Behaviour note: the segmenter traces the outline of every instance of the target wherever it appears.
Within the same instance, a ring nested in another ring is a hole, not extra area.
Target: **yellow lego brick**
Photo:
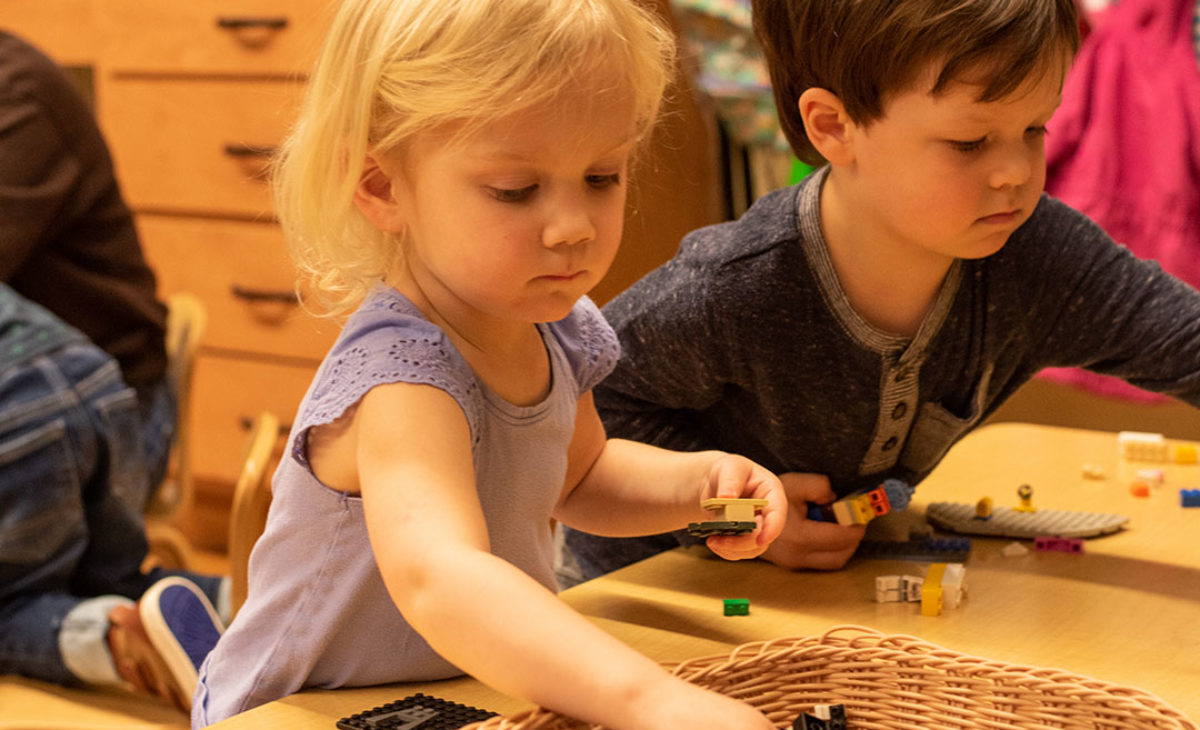
[[[928,616],[938,616],[942,611],[943,598],[942,583],[947,565],[943,563],[932,563],[928,571],[921,588],[921,614]]]
[[[871,521],[875,516],[869,497],[865,494],[851,498],[849,501],[850,509],[856,523],[859,524],[865,524]]]
[[[1197,463],[1200,458],[1200,454],[1196,445],[1188,443],[1178,443],[1173,445],[1173,459],[1176,463],[1187,464]]]

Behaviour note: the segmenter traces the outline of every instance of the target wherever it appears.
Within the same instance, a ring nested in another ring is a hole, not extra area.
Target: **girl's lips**
[[[556,275],[544,275],[542,278],[553,281],[566,282],[574,279],[583,275],[584,271],[574,272],[575,273]]]

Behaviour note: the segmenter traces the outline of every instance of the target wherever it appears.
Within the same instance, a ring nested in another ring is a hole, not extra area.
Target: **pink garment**
[[[1098,17],[1065,83],[1062,105],[1050,123],[1046,143],[1048,192],[1089,216],[1139,257],[1156,259],[1166,271],[1200,288],[1200,74],[1192,38],[1196,0],[1123,0]],[[1137,389],[1119,380],[1079,370],[1055,369],[1043,371],[1042,377],[1082,386],[1100,394],[1147,402],[1164,402],[1167,398]]]

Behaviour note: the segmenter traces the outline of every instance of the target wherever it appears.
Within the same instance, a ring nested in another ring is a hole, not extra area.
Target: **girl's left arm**
[[[744,457],[718,451],[676,452],[632,441],[608,439],[589,391],[579,399],[574,435],[568,454],[568,470],[564,490],[554,516],[569,526],[595,534],[610,536],[635,536],[673,531],[712,518],[699,504],[711,497],[767,499],[767,503],[758,517],[759,527],[748,535],[710,537],[707,544],[714,552],[730,560],[758,557],[781,532],[787,515],[787,499],[779,479],[773,473]]]

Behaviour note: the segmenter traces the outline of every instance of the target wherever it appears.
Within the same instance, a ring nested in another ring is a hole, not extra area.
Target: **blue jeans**
[[[147,550],[142,512],[151,488],[164,473],[176,407],[166,387],[145,390],[145,403],[125,384],[115,360],[94,345],[67,346],[0,373],[0,673],[13,673],[63,684],[98,681],[64,655],[61,633],[92,638],[91,655],[107,657],[107,644],[100,645],[107,631],[106,608],[116,602],[134,601],[166,571],[140,572]],[[220,578],[187,575],[216,602]],[[94,610],[78,610],[89,602]]]

